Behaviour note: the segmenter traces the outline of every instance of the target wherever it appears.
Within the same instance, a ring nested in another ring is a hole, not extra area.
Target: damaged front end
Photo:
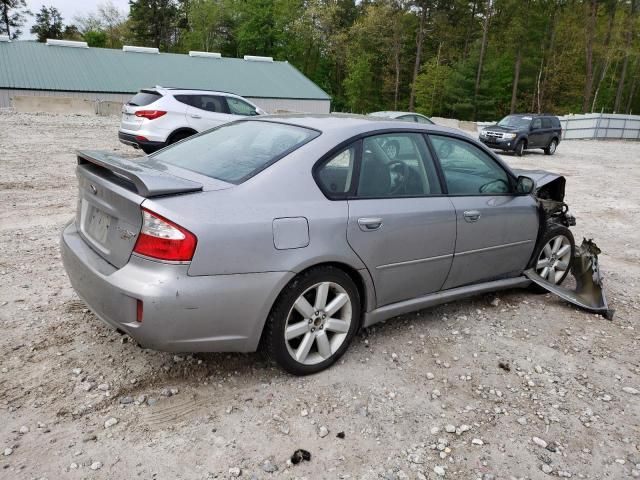
[[[581,246],[576,246],[571,263],[570,272],[575,280],[575,288],[573,289],[553,283],[540,276],[533,267],[526,270],[524,275],[540,287],[581,308],[601,315],[610,320],[614,317],[614,310],[609,308],[604,290],[599,268],[598,255],[602,252],[592,240],[583,239]],[[566,179],[562,176],[542,171],[520,171],[519,174],[528,176],[536,182],[536,189],[534,193],[539,207],[541,226],[539,238],[545,233],[545,229],[558,224],[568,227],[576,225],[575,217],[568,210],[568,206],[564,201]]]

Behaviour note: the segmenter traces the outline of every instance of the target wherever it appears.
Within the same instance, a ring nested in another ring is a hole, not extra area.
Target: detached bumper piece
[[[599,269],[598,255],[602,252],[592,240],[583,239],[582,244],[576,248],[571,267],[571,274],[575,277],[576,289],[572,290],[549,282],[538,275],[533,268],[525,271],[524,275],[536,284],[550,292],[575,305],[588,311],[599,314],[612,321],[615,310],[609,308],[604,291]]]

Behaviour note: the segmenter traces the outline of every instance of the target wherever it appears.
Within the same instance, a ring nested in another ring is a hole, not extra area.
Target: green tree
[[[27,9],[25,0],[0,0],[0,33],[8,35],[12,39],[18,38],[22,33],[21,28],[24,24],[26,20],[26,16],[31,14]]]
[[[92,47],[106,48],[108,39],[105,31],[99,30],[91,30],[84,32],[83,37],[84,41],[86,41],[89,46]]]
[[[54,39],[62,39],[64,28],[63,19],[59,11],[54,6],[47,7],[43,5],[38,13],[35,14],[35,23],[31,28],[30,32],[36,35],[39,42],[45,42],[47,38]]]
[[[137,45],[155,47],[164,51],[171,51],[176,44],[179,37],[177,24],[179,19],[178,14],[178,4],[173,0],[129,0],[130,7],[129,18],[132,39]]]

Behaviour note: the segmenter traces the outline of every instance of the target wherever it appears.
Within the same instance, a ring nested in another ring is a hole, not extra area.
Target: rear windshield
[[[135,106],[145,106],[151,104],[163,96],[157,92],[149,91],[141,91],[129,100],[128,105]]]
[[[319,132],[305,128],[281,123],[257,121],[239,121],[213,129],[164,149],[153,155],[153,158],[161,162],[187,169],[226,182],[238,184],[253,176],[287,154],[319,135]]]

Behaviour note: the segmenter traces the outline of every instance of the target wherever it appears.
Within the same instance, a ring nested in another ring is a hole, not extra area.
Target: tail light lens
[[[135,112],[135,116],[145,118],[151,120],[158,118],[166,114],[167,113],[166,111],[154,110],[142,110]]]
[[[196,236],[182,227],[155,213],[143,208],[142,210],[143,218],[143,222],[141,230],[133,250],[136,253],[161,260],[172,261],[190,261],[193,256],[197,242]]]

